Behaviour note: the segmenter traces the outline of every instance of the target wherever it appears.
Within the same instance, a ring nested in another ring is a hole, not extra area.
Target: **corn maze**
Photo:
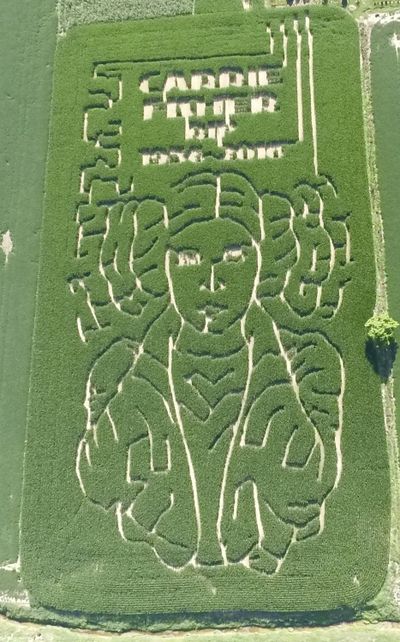
[[[362,325],[374,306],[374,270],[362,130],[356,29],[343,13],[317,10],[305,12],[231,14],[220,19],[181,17],[163,23],[100,25],[73,29],[59,47],[35,340],[36,353],[29,420],[23,535],[25,581],[40,604],[58,609],[117,614],[234,611],[321,610],[356,606],[374,595],[383,581],[387,554],[388,476],[379,385],[364,361]]]

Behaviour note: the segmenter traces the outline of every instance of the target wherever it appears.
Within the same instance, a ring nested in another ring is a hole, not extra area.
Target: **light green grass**
[[[2,62],[0,101],[1,138],[0,157],[1,176],[0,185],[0,234],[10,230],[14,247],[6,266],[3,254],[0,250],[0,502],[0,565],[5,562],[15,562],[18,554],[18,528],[21,494],[23,456],[34,309],[46,156],[47,152],[53,54],[55,49],[56,18],[54,0],[43,0],[36,2],[22,0],[18,3],[4,2],[0,24],[0,55]]]
[[[400,184],[398,170],[399,166],[400,132],[400,62],[390,41],[394,33],[400,34],[400,25],[395,22],[386,25],[377,25],[372,32],[372,52],[371,56],[372,72],[372,88],[376,135],[376,151],[382,214],[384,227],[388,301],[390,314],[396,319],[400,319],[400,283],[398,265],[400,234],[399,230],[400,214]],[[398,357],[394,364],[394,375],[397,417],[397,426],[399,426],[400,416],[400,362]]]

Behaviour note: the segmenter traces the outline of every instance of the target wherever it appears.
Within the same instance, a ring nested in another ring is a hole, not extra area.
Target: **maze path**
[[[313,42],[310,17],[265,26],[269,54],[255,66],[206,68],[187,73],[150,70],[139,76],[136,110],[147,127],[177,121],[184,146],[138,149],[141,166],[188,165],[186,176],[171,188],[171,199],[138,196],[130,159],[134,152],[125,131],[132,106],[135,62],[95,63],[83,117],[82,140],[93,160],[81,166],[77,223],[76,270],[68,283],[77,303],[77,330],[82,344],[126,318],[126,335],[120,333],[100,355],[88,373],[84,403],[86,426],[78,446],[75,469],[83,495],[115,514],[117,530],[124,542],[146,541],[159,561],[170,570],[240,564],[251,571],[273,575],[280,571],[292,545],[324,532],[326,500],[339,485],[342,468],[341,440],[346,375],[342,356],[325,334],[325,323],[339,314],[352,260],[348,218],[331,181],[318,175],[317,124],[315,106]],[[211,172],[200,167],[206,161],[205,142],[213,142],[215,160],[274,162],[291,153],[292,146],[306,144],[310,137],[315,183],[298,183],[292,194],[260,193],[244,175],[223,169]],[[298,140],[230,144],[231,136],[239,132],[244,119],[278,114],[281,106],[280,82],[294,84]],[[301,319],[320,320],[313,334],[295,329]]]

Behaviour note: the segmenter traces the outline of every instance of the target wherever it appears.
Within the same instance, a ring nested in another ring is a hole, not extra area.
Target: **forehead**
[[[252,242],[251,236],[244,226],[229,219],[214,218],[208,220],[195,222],[191,223],[171,238],[170,247],[177,251],[187,249],[196,250],[207,256],[220,255],[228,246],[250,246]]]

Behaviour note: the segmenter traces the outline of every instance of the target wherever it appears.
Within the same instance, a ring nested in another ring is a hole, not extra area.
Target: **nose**
[[[212,262],[207,270],[207,275],[204,283],[200,287],[201,290],[207,290],[211,292],[216,292],[216,291],[225,289],[225,283],[217,276],[216,271],[216,267]]]

